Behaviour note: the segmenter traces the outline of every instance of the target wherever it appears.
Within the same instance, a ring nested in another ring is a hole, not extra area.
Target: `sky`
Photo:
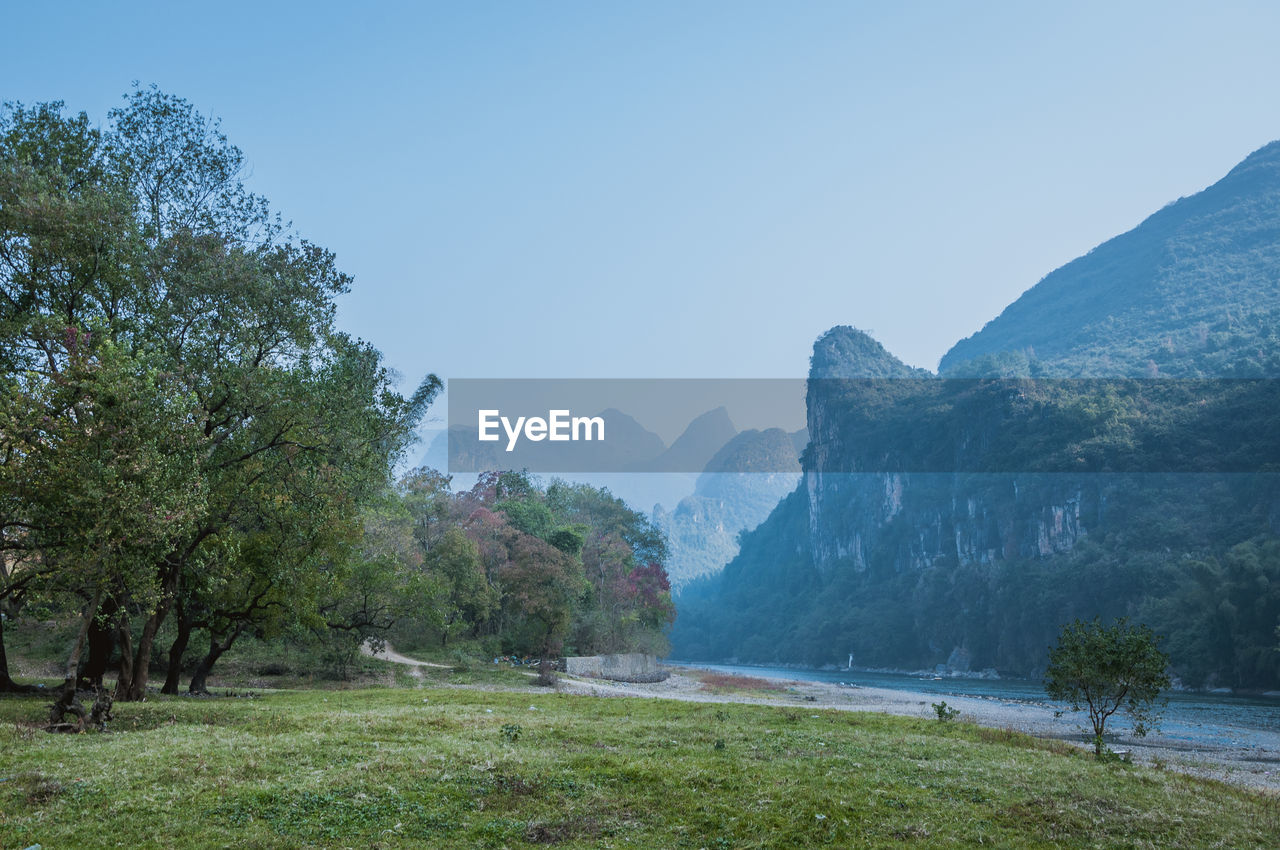
[[[183,97],[215,117],[249,162],[248,181],[307,238],[332,250],[356,284],[340,302],[339,325],[379,347],[410,389],[429,371],[447,378],[803,378],[814,338],[835,324],[862,327],[909,364],[935,369],[940,356],[1049,272],[1178,198],[1204,189],[1252,151],[1279,137],[1280,3],[658,2],[303,3],[18,3],[5,10],[7,41],[0,58],[0,99],[28,103],[57,99],[103,123],[135,80]]]

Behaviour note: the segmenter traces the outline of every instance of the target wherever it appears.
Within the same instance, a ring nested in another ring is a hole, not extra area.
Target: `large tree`
[[[113,612],[124,654],[116,698],[142,698],[159,629],[176,604],[189,622],[226,624],[289,583],[289,572],[233,553],[252,550],[259,535],[286,522],[290,534],[323,544],[359,533],[362,502],[385,487],[390,463],[405,444],[411,421],[441,386],[430,376],[411,400],[398,396],[377,352],[334,328],[334,298],[351,284],[329,252],[298,237],[240,180],[244,155],[186,101],[151,88],[137,88],[99,132],[84,115],[65,116],[61,104],[7,108],[0,117],[0,353],[6,381],[22,386],[54,381],[74,357],[70,342],[87,331],[167,377],[168,386],[191,404],[183,419],[193,436],[193,471],[204,505],[151,561],[146,585],[117,583],[87,597],[86,605]],[[22,453],[0,454],[2,545],[17,549],[33,542],[21,523],[43,509],[34,494],[14,488]],[[183,646],[170,647],[170,664],[180,664]],[[216,571],[231,570],[236,580],[223,583]],[[185,602],[206,614],[187,616]]]
[[[70,345],[71,359],[47,381],[31,374],[5,405],[4,440],[11,445],[14,466],[7,479],[23,512],[24,542],[33,553],[28,569],[42,591],[71,599],[81,614],[77,637],[68,656],[61,708],[74,709],[79,660],[91,625],[105,599],[132,598],[145,605],[158,602],[154,563],[185,537],[205,507],[196,453],[198,432],[193,427],[191,402],[164,377],[146,369],[107,341],[95,344],[85,335]]]

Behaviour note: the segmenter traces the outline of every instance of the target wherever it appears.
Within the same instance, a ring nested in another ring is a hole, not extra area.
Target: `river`
[[[1236,748],[1280,749],[1280,698],[1249,695],[1168,692],[1159,736],[1171,742],[1184,741],[1189,744]],[[1048,699],[1040,681],[1013,678],[987,679],[952,677],[937,678],[921,675],[853,670],[849,671],[675,662],[695,667],[740,675],[834,683],[947,696],[980,698],[1006,703],[1064,708]],[[1118,732],[1127,726],[1121,718]]]

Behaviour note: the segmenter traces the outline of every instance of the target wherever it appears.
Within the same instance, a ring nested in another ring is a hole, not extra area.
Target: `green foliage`
[[[499,607],[499,592],[487,580],[477,545],[458,527],[447,530],[435,546],[426,552],[424,565],[428,573],[441,577],[446,584],[448,595],[441,625],[441,644],[446,643],[451,635],[463,633],[488,620]]]
[[[926,370],[909,367],[891,354],[876,340],[867,333],[849,326],[835,326],[825,333],[815,342],[810,362],[810,377],[823,380],[860,378],[883,379],[925,378],[932,377]]]
[[[364,519],[363,506],[386,487],[389,467],[407,443],[413,418],[440,386],[430,377],[411,400],[398,396],[377,352],[334,328],[334,298],[351,285],[329,252],[293,234],[240,179],[244,158],[213,122],[184,100],[151,88],[136,88],[101,130],[56,104],[0,109],[0,380],[6,389],[0,415],[0,549],[22,551],[24,576],[0,589],[12,601],[20,590],[101,601],[101,609],[84,612],[135,651],[122,667],[118,698],[142,698],[158,633],[172,609],[182,611],[184,634],[203,627],[210,635],[209,664],[239,634],[315,619],[329,580],[340,582]]]
[[[0,403],[0,453],[5,457],[5,500],[13,518],[21,520],[22,537],[12,543],[39,555],[33,570],[45,574],[45,588],[69,591],[85,598],[119,588],[141,600],[155,600],[158,591],[153,565],[185,537],[205,510],[205,490],[197,468],[198,433],[193,424],[193,402],[173,380],[124,353],[108,341],[90,342],[86,333],[66,365],[48,378],[29,372]]]
[[[546,658],[566,652],[660,651],[666,647],[663,632],[675,614],[662,565],[639,560],[638,553],[662,556],[666,542],[647,520],[605,491],[556,481],[545,487],[527,474],[491,473],[482,476],[473,491],[452,495],[447,477],[425,470],[410,472],[396,487],[396,497],[407,513],[421,560],[420,570],[440,592],[389,632],[400,647],[437,648],[458,640],[488,640],[495,644],[495,652]]]
[[[944,701],[937,703],[931,703],[931,706],[935,712],[938,722],[947,722],[955,720],[961,714],[960,710],[950,706]]]
[[[1087,710],[1094,734],[1095,754],[1102,757],[1106,722],[1120,710],[1133,721],[1133,733],[1142,738],[1159,720],[1159,693],[1169,687],[1168,657],[1159,647],[1159,640],[1146,625],[1132,626],[1122,618],[1108,627],[1096,619],[1088,624],[1078,620],[1064,628],[1057,644],[1049,653],[1049,663],[1045,673],[1045,689],[1051,698],[1067,702],[1073,711]]]
[[[1225,685],[1241,688],[1256,687],[1280,680],[1280,656],[1267,636],[1274,634],[1273,624],[1280,623],[1280,540],[1256,539],[1240,543],[1219,556],[1203,560],[1186,558],[1171,571],[1171,592],[1146,606],[1147,618],[1168,636],[1168,645],[1174,668],[1184,683],[1194,686]]]
[[[502,500],[494,506],[494,510],[504,514],[509,525],[523,533],[546,541],[553,532],[554,520],[550,509],[542,499],[528,499],[529,493],[526,489],[517,496]]]
[[[473,493],[452,495],[446,478],[423,470],[393,487],[388,473],[407,444],[414,421],[442,386],[430,375],[409,399],[398,394],[378,352],[334,327],[335,299],[352,285],[330,252],[294,233],[241,179],[245,158],[213,121],[181,98],[138,86],[100,129],[57,104],[0,109],[0,563],[0,600],[7,612],[30,598],[57,611],[80,611],[82,630],[68,664],[72,673],[91,629],[99,679],[117,644],[122,652],[117,699],[143,699],[160,638],[169,639],[170,691],[193,635],[209,644],[189,687],[200,692],[213,665],[244,634],[268,639],[310,633],[339,675],[350,668],[362,646],[404,635],[413,643],[488,640],[520,653],[556,654],[569,642],[578,650],[660,649],[674,612],[663,567],[667,547],[660,532],[608,493],[555,483],[545,488],[525,472],[494,472]]]
[[[833,474],[878,471],[988,473],[1254,472],[1280,469],[1280,455],[1271,436],[1277,428],[1280,393],[1272,380],[1006,379],[961,379],[902,381],[850,379],[811,381],[808,398],[828,423],[820,437],[826,445],[821,470]]]

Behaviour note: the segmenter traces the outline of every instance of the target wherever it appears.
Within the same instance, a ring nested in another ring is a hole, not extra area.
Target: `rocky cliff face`
[[[808,469],[803,477],[809,512],[810,555],[815,566],[825,575],[839,569],[866,570],[873,562],[877,569],[898,572],[936,567],[985,565],[1008,559],[1043,557],[1072,551],[1087,535],[1101,497],[1099,483],[1069,478],[1048,482],[1036,475],[1034,492],[1029,494],[1016,475],[998,474],[976,476],[888,473],[827,473]]]
[[[1186,676],[1206,682],[1234,665],[1236,682],[1280,682],[1280,665],[1271,663],[1280,594],[1260,595],[1251,588],[1280,587],[1280,556],[1238,553],[1275,534],[1280,476],[1263,472],[1172,469],[1161,466],[1168,458],[1195,467],[1206,446],[1233,446],[1210,459],[1225,462],[1238,455],[1261,461],[1256,470],[1277,468],[1273,382],[1138,382],[943,380],[906,368],[859,332],[842,327],[818,340],[808,392],[808,435],[800,483],[758,528],[744,535],[740,551],[716,583],[690,584],[671,640],[680,657],[763,662],[844,663],[851,653],[857,665],[918,668],[987,669],[1034,675],[1061,623],[1076,618],[1128,616],[1163,627]],[[1219,557],[1236,558],[1237,573],[1222,573],[1215,563]],[[1205,637],[1234,629],[1233,637]]]
[[[897,572],[937,566],[987,564],[1009,558],[1039,557],[1071,551],[1086,534],[1101,497],[1097,477],[967,473],[858,471],[909,464],[909,458],[879,454],[863,458],[851,420],[847,379],[931,380],[933,376],[902,364],[865,334],[850,328],[835,328],[816,342],[807,401],[810,443],[804,458],[803,489],[807,497],[811,562],[825,575],[836,569],[866,570],[873,562],[877,569]],[[961,456],[969,445],[992,442],[985,430],[1002,426],[999,417],[991,415],[946,435],[956,444],[946,454]],[[907,455],[916,447],[906,445],[896,450]],[[935,445],[927,453],[938,455]]]

